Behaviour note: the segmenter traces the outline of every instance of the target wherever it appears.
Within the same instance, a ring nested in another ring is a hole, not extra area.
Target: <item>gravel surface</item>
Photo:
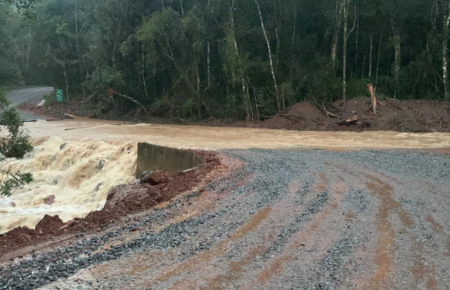
[[[114,228],[110,231],[80,236],[73,244],[41,251],[1,264],[0,289],[133,289],[449,289],[450,247],[450,156],[435,153],[392,151],[333,152],[318,150],[291,151],[255,150],[234,150],[222,152],[229,156],[242,160],[245,165],[228,176],[144,214],[131,217],[126,226]]]

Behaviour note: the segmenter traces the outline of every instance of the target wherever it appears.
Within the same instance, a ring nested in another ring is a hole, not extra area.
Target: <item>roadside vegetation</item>
[[[2,130],[7,130],[9,134],[7,138],[2,139],[0,142],[0,161],[2,161],[6,158],[15,158],[20,159],[33,150],[33,147],[30,143],[28,134],[24,131],[23,126],[24,122],[14,107],[11,107],[6,97],[5,90],[0,88],[0,125],[2,126]],[[0,181],[0,195],[9,196],[14,189],[30,183],[33,181],[33,177],[31,173],[11,172],[4,170],[0,172],[2,178]]]
[[[288,106],[303,100],[307,100],[322,107],[339,99],[347,99],[367,94],[366,83],[371,82],[376,88],[377,95],[402,99],[450,99],[448,72],[450,9],[450,2],[443,0],[326,0],[322,1],[296,0],[275,1],[269,0],[194,0],[164,1],[134,0],[38,0],[30,18],[12,11],[8,5],[1,6],[7,16],[0,19],[0,82],[19,84],[51,84],[63,90],[69,103],[92,110],[94,116],[109,114],[120,116],[132,114],[190,120],[221,118],[260,120],[285,110]]]

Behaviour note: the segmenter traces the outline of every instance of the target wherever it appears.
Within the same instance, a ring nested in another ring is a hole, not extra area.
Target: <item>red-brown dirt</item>
[[[147,210],[162,202],[168,201],[181,193],[191,190],[201,182],[208,182],[215,178],[214,174],[210,174],[222,164],[216,153],[201,151],[196,151],[196,154],[203,159],[204,163],[192,171],[184,172],[167,172],[163,174],[166,178],[165,182],[152,186],[149,184],[140,184],[122,185],[112,189],[109,194],[105,205],[102,210],[92,212],[84,218],[75,219],[66,223],[62,222],[58,216],[53,217],[45,216],[38,224],[34,230],[26,227],[20,227],[12,230],[7,233],[0,236],[0,257],[4,254],[18,249],[24,247],[46,242],[56,237],[70,234],[90,232],[102,228],[127,215]]]
[[[379,130],[386,131],[413,132],[450,132],[450,102],[433,100],[406,100],[402,101],[397,99],[379,100],[377,116],[373,114],[369,109],[371,102],[370,97],[360,97],[347,100],[346,104],[340,99],[327,109],[338,116],[338,118],[328,118],[323,111],[307,101],[300,102],[288,108],[282,113],[260,122],[251,122],[213,119],[193,124],[197,125],[245,127],[310,131],[375,131]],[[46,115],[64,117],[63,112],[82,116],[86,116],[85,112],[79,110],[76,104],[64,108],[59,104],[54,104],[50,109],[38,108],[34,105],[25,103],[20,106],[21,110],[28,111],[38,115]],[[337,125],[338,122],[358,115],[358,121],[349,125]],[[167,123],[169,120],[155,119],[145,120],[146,122],[157,123]],[[137,121],[141,120],[136,116],[128,119]]]
[[[323,112],[312,105],[308,102],[302,102],[289,107],[286,111],[258,124],[258,127],[273,129],[279,129],[317,131],[351,131],[374,130],[409,132],[450,132],[450,102],[430,100],[410,100],[402,101],[394,99],[389,99],[390,102],[386,101],[380,101],[378,107],[378,112],[375,116],[369,109],[370,105],[370,98],[364,97],[350,99],[344,104],[342,100],[338,101],[333,104],[333,112],[337,114],[339,118],[328,118]],[[350,125],[339,125],[338,122],[355,116],[358,116],[358,121]]]

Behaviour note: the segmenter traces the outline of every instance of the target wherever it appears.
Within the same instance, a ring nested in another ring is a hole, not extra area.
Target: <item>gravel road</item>
[[[17,106],[23,103],[28,103],[37,105],[43,100],[44,96],[52,92],[55,89],[52,87],[39,87],[35,88],[20,89],[12,90],[7,93],[7,97],[13,106]],[[43,118],[29,113],[20,111],[20,114],[24,120],[42,119]]]
[[[232,150],[221,152],[244,163],[230,175],[207,185],[202,189],[182,196],[175,201],[145,213],[130,217],[126,224],[113,226],[107,231],[86,235],[79,235],[76,241],[60,247],[53,246],[1,264],[0,289],[243,289],[450,289],[450,155],[426,152],[378,151],[337,152],[317,150],[289,151],[261,150]]]

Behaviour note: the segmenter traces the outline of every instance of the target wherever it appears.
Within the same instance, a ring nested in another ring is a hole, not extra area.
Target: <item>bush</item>
[[[56,91],[55,91],[51,92],[51,93],[44,96],[45,103],[45,107],[48,109],[49,108],[55,103],[56,103]]]
[[[4,172],[3,174],[4,174],[8,177],[6,180],[2,180],[0,183],[0,195],[9,196],[11,195],[13,189],[23,186],[23,185],[31,183],[33,181],[33,177],[31,173],[21,173],[9,174]]]
[[[26,153],[30,152],[34,149],[29,142],[29,136],[23,131],[22,127],[24,122],[21,118],[17,112],[15,108],[9,108],[3,112],[0,118],[0,121],[3,126],[6,126],[9,133],[9,137],[0,147],[0,153],[9,158],[23,158]]]
[[[14,107],[9,107],[9,103],[6,97],[5,90],[0,88],[0,108],[2,112],[0,116],[0,123],[7,128],[10,136],[0,144],[0,148],[1,160],[5,157],[12,158],[23,158],[25,154],[34,150],[29,141],[29,136],[23,130],[24,122]],[[33,178],[31,173],[22,173],[18,172],[16,173],[2,172],[7,178],[0,181],[0,195],[10,196],[12,191],[12,190],[19,187],[32,182]]]

